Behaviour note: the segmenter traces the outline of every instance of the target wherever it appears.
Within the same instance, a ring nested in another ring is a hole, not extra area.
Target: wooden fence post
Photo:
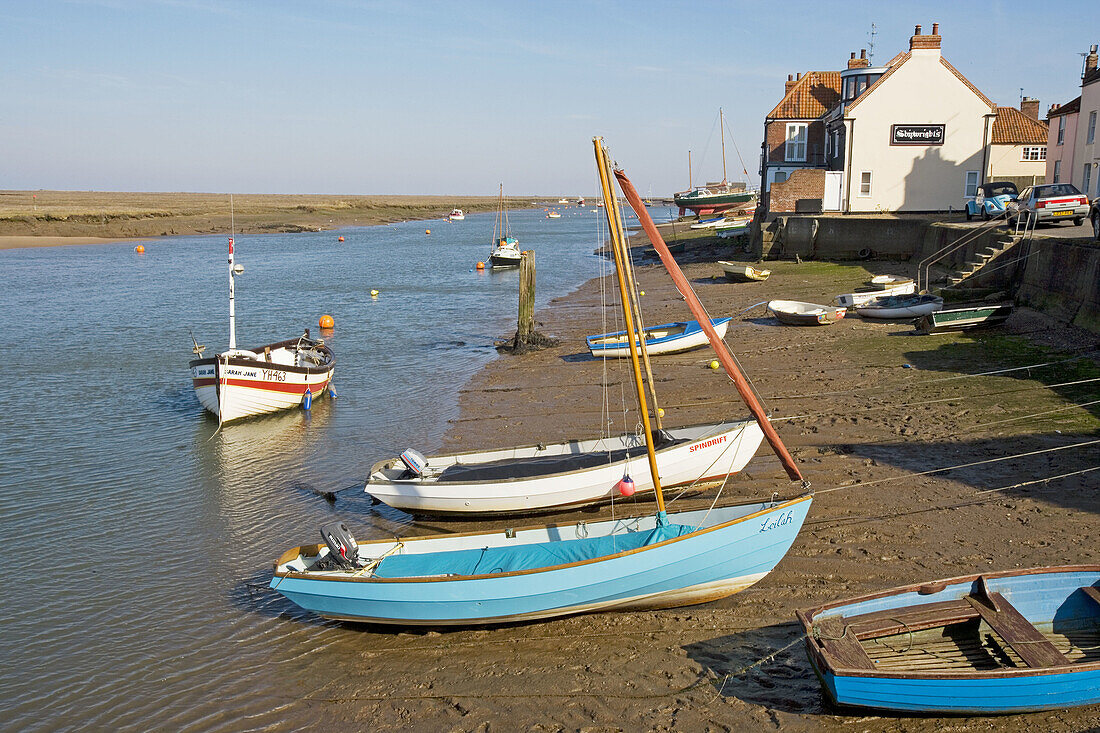
[[[519,277],[519,286],[517,340],[525,340],[534,333],[534,309],[535,287],[535,252],[531,250],[524,250],[521,255]]]

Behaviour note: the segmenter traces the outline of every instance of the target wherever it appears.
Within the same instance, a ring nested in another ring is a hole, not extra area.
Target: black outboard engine
[[[340,567],[347,569],[355,569],[358,564],[358,547],[346,524],[342,522],[336,522],[321,526],[320,532],[330,552],[328,557]]]

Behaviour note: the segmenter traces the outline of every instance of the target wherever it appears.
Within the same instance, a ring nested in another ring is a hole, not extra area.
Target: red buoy
[[[627,474],[615,485],[621,496],[626,497],[634,496],[636,489],[635,484],[629,476]]]
[[[342,236],[339,236],[338,238],[338,242],[344,242],[345,240],[346,239]]]

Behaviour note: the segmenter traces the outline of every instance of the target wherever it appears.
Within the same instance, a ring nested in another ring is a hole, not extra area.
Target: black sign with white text
[[[943,145],[945,132],[945,125],[941,124],[892,124],[891,145]]]

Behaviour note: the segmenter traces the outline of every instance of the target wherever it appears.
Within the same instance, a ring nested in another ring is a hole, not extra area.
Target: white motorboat
[[[243,267],[235,262],[233,237],[229,237],[229,266],[230,270],[229,309],[230,321],[228,350],[212,357],[202,358],[204,348],[195,341],[193,351],[198,358],[189,362],[193,386],[201,405],[220,419],[221,424],[231,421],[299,406],[310,407],[313,399],[321,397],[330,387],[334,369],[334,353],[321,339],[310,339],[308,328],[303,336],[247,350],[237,349],[235,335],[234,278],[243,272]]]
[[[458,208],[454,208],[448,216],[449,221],[461,221],[465,219],[464,211]]]

